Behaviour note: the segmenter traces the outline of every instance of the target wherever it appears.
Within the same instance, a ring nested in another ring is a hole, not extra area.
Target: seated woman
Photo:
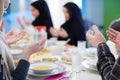
[[[24,21],[27,26],[33,25],[34,27],[41,26],[46,26],[47,35],[48,39],[52,36],[51,35],[49,31],[50,31],[50,27],[54,26],[53,25],[50,13],[47,3],[43,0],[39,0],[34,2],[30,5],[30,10],[32,14],[35,19],[31,24],[24,16],[23,19]],[[18,23],[20,24],[22,28],[24,27],[19,18],[18,19]]]
[[[29,61],[30,54],[31,56],[32,54],[41,50],[44,48],[45,41],[46,39],[44,37],[40,40],[42,41],[39,41],[29,46],[25,49],[24,50],[24,51],[20,60],[16,68],[15,67],[13,61],[12,54],[11,56],[10,51],[8,47],[9,46],[14,43],[15,43],[19,40],[23,38],[25,34],[25,32],[23,31],[17,34],[13,34],[13,31],[12,31],[5,35],[4,36],[0,30],[0,80],[26,80],[26,78],[30,64],[28,61]],[[9,2],[9,0],[0,0],[0,21],[3,13],[4,5],[7,5],[3,2],[5,1]]]
[[[87,38],[88,38],[90,43],[95,47],[98,49],[98,60],[97,67],[99,72],[102,77],[102,80],[120,80],[120,55],[117,59],[117,61],[111,52],[109,48],[106,43],[106,41],[102,34],[101,34],[96,26],[93,26],[93,31],[89,30],[87,33]],[[114,42],[116,47],[117,52],[120,53],[120,32],[116,31],[115,30],[110,28],[107,32],[107,36],[108,35],[110,40]]]
[[[75,4],[71,2],[68,3],[64,5],[64,11],[66,22],[62,25],[60,30],[59,30],[52,28],[51,27],[50,31],[52,35],[52,36],[57,37],[58,37],[58,40],[66,40],[70,38],[71,39],[69,43],[68,44],[77,46],[77,41],[85,41],[86,40],[85,33],[84,24],[81,13],[80,8]]]

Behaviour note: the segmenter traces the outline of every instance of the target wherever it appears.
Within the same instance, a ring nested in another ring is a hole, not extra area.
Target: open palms
[[[8,44],[9,45],[13,44],[20,40],[21,39],[25,36],[25,31],[22,31],[16,34],[15,34],[13,30],[11,31],[5,35],[5,39]]]

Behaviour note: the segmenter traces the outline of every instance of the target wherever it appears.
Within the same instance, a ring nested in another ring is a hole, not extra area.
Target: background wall
[[[65,21],[64,15],[63,12],[63,8],[64,4],[66,4],[68,2],[73,2],[78,3],[76,4],[80,7],[82,7],[82,0],[46,0],[46,1],[48,4],[51,14],[54,27],[59,28],[60,28],[60,27]]]
[[[107,1],[105,0],[91,0],[93,1],[89,0],[83,0],[83,15],[84,19],[86,19],[92,22],[97,25],[103,25],[104,23],[104,19],[103,18],[104,14],[103,13],[104,5],[104,1]]]
[[[106,29],[107,31],[109,24],[110,26],[111,21],[115,20],[116,19],[120,18],[120,0],[104,0],[104,35],[106,35]],[[99,0],[99,1],[100,1],[101,0]]]

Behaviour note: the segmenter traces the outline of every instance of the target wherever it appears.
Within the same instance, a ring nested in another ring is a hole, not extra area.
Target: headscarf
[[[4,0],[0,0],[0,21],[1,19],[3,14],[4,4]]]
[[[13,57],[12,56],[10,53],[10,51],[5,40],[4,40],[2,32],[0,32],[0,56],[1,54],[0,65],[4,66],[3,67],[3,78],[5,78],[7,80],[12,80],[12,78],[11,74],[13,73],[14,69]]]
[[[42,26],[40,25],[47,26],[53,26],[50,13],[47,3],[43,0],[39,0],[39,1],[34,2],[30,5],[32,6],[38,10],[40,14],[33,22],[33,24],[32,22],[33,26]]]
[[[39,1],[34,2],[30,5],[32,6],[38,10],[40,14],[32,23],[33,26],[46,26],[47,28],[47,32],[48,40],[51,36],[51,35],[49,31],[51,26],[52,28],[53,26],[53,25],[50,13],[47,3],[43,0],[39,0]]]
[[[69,34],[69,38],[71,38],[71,42],[70,40],[69,44],[77,46],[77,41],[81,41],[79,40],[83,41],[86,40],[85,35],[84,23],[82,17],[81,11],[80,8],[74,3],[70,2],[66,4],[65,3],[64,7],[67,8],[68,11],[70,15],[70,20],[66,21],[62,26],[62,28],[64,28],[67,32]]]
[[[7,80],[12,80],[12,76],[11,75],[14,69],[14,65],[12,55],[10,53],[9,49],[5,40],[4,39],[2,32],[0,30],[0,53],[1,57],[0,62],[0,66],[3,65],[3,78],[5,78]],[[6,3],[9,3],[11,1],[9,0],[0,0],[0,21],[1,19],[3,14],[3,10],[6,5],[6,7],[10,5]]]

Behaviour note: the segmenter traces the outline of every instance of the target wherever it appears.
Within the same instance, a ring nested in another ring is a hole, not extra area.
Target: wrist
[[[30,55],[29,51],[28,50],[24,50],[23,54],[21,59],[28,61],[29,61]]]

